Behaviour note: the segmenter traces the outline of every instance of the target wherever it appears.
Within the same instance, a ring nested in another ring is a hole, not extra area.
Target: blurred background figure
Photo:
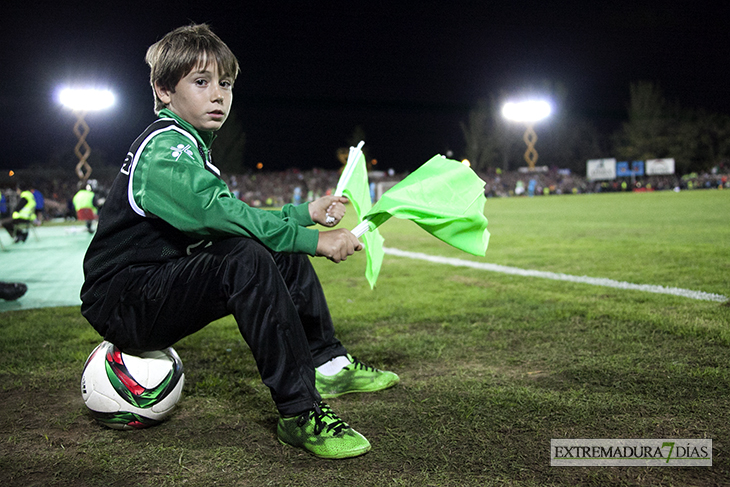
[[[0,191],[0,220],[5,218],[10,215],[9,214],[8,207],[8,202],[5,196],[5,195],[4,191]]]
[[[95,230],[94,225],[97,218],[97,210],[95,198],[95,194],[93,190],[94,183],[90,180],[84,184],[80,184],[81,187],[72,200],[78,221],[84,221],[88,232],[93,234]]]
[[[15,243],[23,242],[27,239],[29,226],[36,218],[36,201],[32,192],[28,190],[23,190],[18,185],[16,192],[18,196],[18,200],[13,211],[11,216],[2,219],[2,225],[8,232]]]
[[[43,195],[39,190],[34,187],[31,187],[30,191],[33,195],[35,199],[36,203],[36,218],[34,223],[40,226],[45,218],[45,199]]]

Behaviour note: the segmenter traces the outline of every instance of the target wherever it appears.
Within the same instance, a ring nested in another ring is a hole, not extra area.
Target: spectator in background
[[[91,184],[87,183],[86,184],[80,183],[81,188],[75,195],[72,200],[78,221],[84,221],[88,232],[90,233],[94,233],[94,223],[97,218],[97,209],[95,203],[95,193],[93,192]]]
[[[36,212],[36,217],[35,224],[40,225],[45,217],[45,199],[43,195],[40,191],[33,187],[30,190],[34,197],[36,202],[36,207],[35,214]]]
[[[25,223],[30,224],[36,219],[36,202],[32,192],[28,190],[23,191],[19,185],[16,189],[19,199],[11,216],[2,219],[2,225],[8,232],[13,239],[15,243],[27,241],[28,231],[16,227]]]
[[[514,193],[517,196],[521,196],[525,191],[524,183],[521,179],[516,182]]]
[[[4,218],[9,215],[8,214],[8,206],[4,191],[0,191],[0,219]]]

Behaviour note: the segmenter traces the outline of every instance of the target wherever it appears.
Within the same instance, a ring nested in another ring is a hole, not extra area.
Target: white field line
[[[674,295],[692,299],[721,302],[727,301],[728,297],[722,295],[684,289],[654,285],[635,284],[604,278],[596,278],[585,276],[576,276],[566,274],[524,269],[494,264],[431,255],[415,252],[405,251],[393,248],[383,248],[385,254],[422,260],[434,263],[447,264],[454,266],[460,266],[501,273],[530,277],[536,277],[564,281],[629,290],[635,290],[654,293]]]

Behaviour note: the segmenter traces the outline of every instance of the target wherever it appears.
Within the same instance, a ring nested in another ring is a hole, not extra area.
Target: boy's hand
[[[336,229],[327,231],[319,232],[319,238],[316,251],[316,256],[323,256],[336,263],[346,260],[347,257],[351,255],[356,251],[360,251],[363,247],[361,243],[353,233],[346,229]]]
[[[345,205],[348,201],[347,197],[339,196],[324,196],[310,203],[308,208],[311,217],[314,222],[325,226],[332,227],[339,223],[345,213]]]

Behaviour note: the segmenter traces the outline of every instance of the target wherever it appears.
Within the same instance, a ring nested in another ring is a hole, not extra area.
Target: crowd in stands
[[[556,195],[629,191],[656,191],[669,190],[678,191],[692,189],[730,188],[730,168],[723,165],[715,168],[710,172],[702,173],[691,173],[681,177],[674,175],[656,175],[631,178],[627,177],[606,181],[592,181],[566,170],[554,170],[530,173],[520,172],[503,172],[498,169],[478,174],[486,183],[485,191],[488,197]]]
[[[682,190],[722,188],[730,189],[730,165],[721,165],[706,173],[693,173],[682,176],[672,175],[619,178],[609,181],[592,181],[566,170],[553,170],[529,173],[517,171],[504,172],[498,169],[477,173],[486,182],[485,193],[487,197],[536,196],[593,193],[600,192]],[[337,170],[311,169],[307,170],[290,169],[282,172],[258,172],[242,175],[224,175],[232,193],[253,207],[278,207],[290,202],[299,203],[313,200],[334,190],[340,174]],[[74,179],[74,172],[69,170],[69,180],[35,181],[33,188],[44,195],[45,205],[42,217],[46,219],[60,218],[67,219],[76,218],[71,200],[78,190],[78,181]],[[400,180],[408,174],[391,173],[371,173],[371,181],[389,183]],[[0,209],[5,212],[12,210],[17,195],[14,188],[3,188],[2,192],[5,203]],[[95,190],[102,193],[110,187],[112,181],[99,179]]]
[[[286,171],[274,173],[256,173],[249,175],[236,175],[227,177],[229,188],[242,200],[251,206],[279,207],[287,203],[300,203],[304,201],[312,201],[334,190],[340,177],[338,171],[315,169],[304,171],[296,169],[291,169]]]

